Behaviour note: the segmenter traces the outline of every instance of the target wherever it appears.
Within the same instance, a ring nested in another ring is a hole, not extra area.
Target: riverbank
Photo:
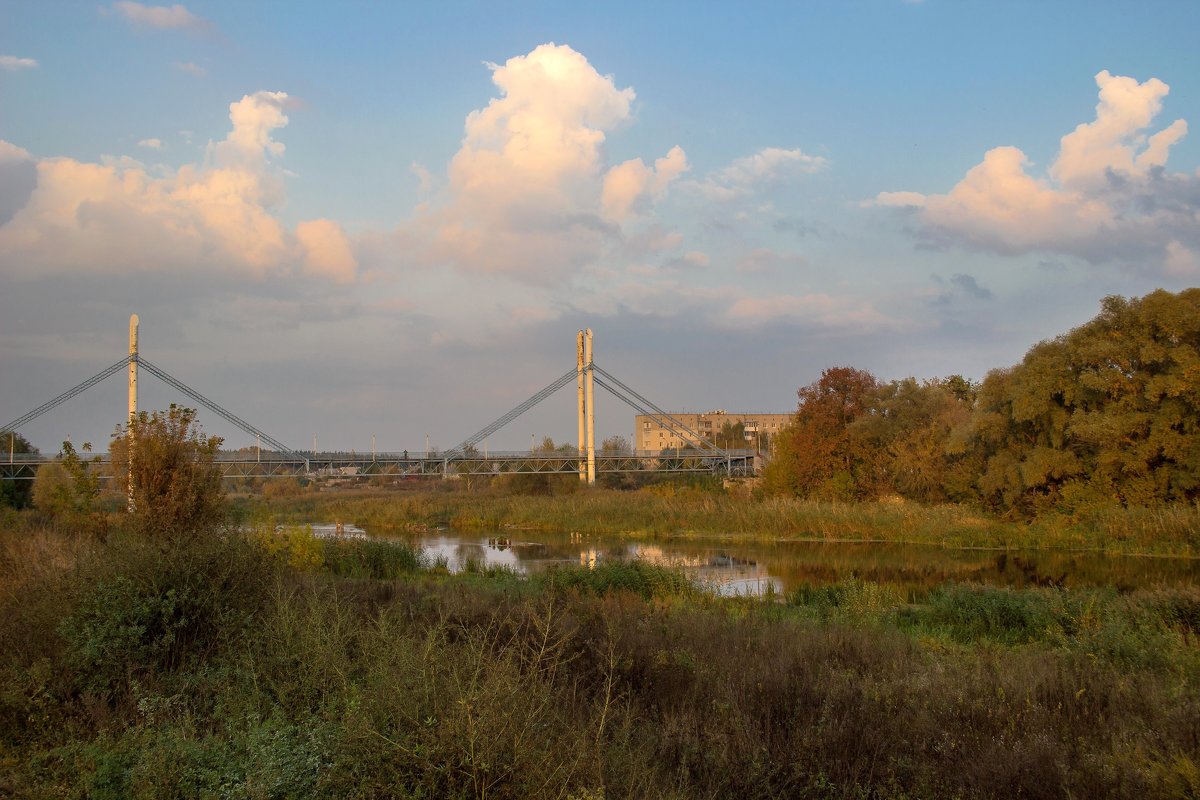
[[[517,496],[486,492],[442,491],[307,493],[289,497],[244,499],[242,512],[250,516],[274,516],[284,521],[354,522],[375,532],[398,531],[417,532],[446,527],[462,530],[525,529],[666,538],[699,537],[732,540],[763,540],[870,541],[923,544],[959,548],[1029,549],[1050,548],[1088,550],[1118,554],[1200,557],[1200,507],[1170,506],[1155,508],[1097,508],[1071,516],[1049,514],[1030,523],[1000,520],[963,505],[923,506],[907,503],[835,503],[777,498],[758,499],[717,489],[663,486],[633,491],[593,489],[552,496]]]
[[[0,793],[18,797],[564,797],[583,798],[772,797],[1179,797],[1200,789],[1197,743],[1200,607],[1197,591],[1011,590],[949,585],[915,604],[881,584],[855,581],[797,591],[775,601],[718,599],[702,594],[674,572],[639,563],[557,570],[524,580],[502,569],[449,574],[399,544],[289,537],[270,553],[255,536],[221,534],[164,548],[112,531],[105,542],[36,529],[0,538],[0,703]]]

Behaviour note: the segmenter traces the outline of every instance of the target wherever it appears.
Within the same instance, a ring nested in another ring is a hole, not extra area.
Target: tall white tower
[[[135,442],[134,429],[138,408],[137,392],[138,370],[138,336],[139,318],[136,313],[130,316],[129,339],[128,396],[128,415],[127,448],[128,452],[127,509],[130,513],[134,511],[134,486],[133,469],[135,454]]]

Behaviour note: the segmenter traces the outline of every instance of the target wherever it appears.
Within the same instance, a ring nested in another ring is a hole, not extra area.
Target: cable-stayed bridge
[[[199,406],[210,411],[256,439],[257,447],[219,453],[216,459],[226,478],[393,476],[414,477],[520,474],[575,474],[592,484],[597,474],[643,472],[745,475],[755,472],[757,453],[751,449],[721,449],[632,388],[591,359],[591,331],[586,332],[580,331],[576,366],[449,450],[432,452],[373,452],[300,450],[291,448],[209,398],[140,355],[137,346],[137,315],[131,319],[130,353],[126,357],[0,428],[0,479],[27,480],[35,476],[38,466],[58,459],[52,454],[17,454],[4,447],[6,436],[124,370],[129,372],[130,414],[136,413],[136,390],[139,371],[147,372]],[[577,451],[487,451],[486,439],[575,380],[578,389],[580,443]],[[663,428],[692,446],[669,451],[612,452],[595,448],[592,429],[594,384],[639,413],[653,417]],[[107,464],[107,453],[88,457],[91,462]]]

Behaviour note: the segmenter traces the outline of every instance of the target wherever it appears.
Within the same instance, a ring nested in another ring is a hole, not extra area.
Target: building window
[[[651,426],[651,424],[648,420],[643,423],[644,430],[650,430]]]

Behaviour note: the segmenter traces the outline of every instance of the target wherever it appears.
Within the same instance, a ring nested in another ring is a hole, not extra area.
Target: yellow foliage
[[[261,545],[268,553],[281,559],[291,567],[302,570],[314,570],[324,565],[324,549],[322,543],[313,533],[311,526],[288,526],[277,528],[264,526],[259,528],[257,537]]]

